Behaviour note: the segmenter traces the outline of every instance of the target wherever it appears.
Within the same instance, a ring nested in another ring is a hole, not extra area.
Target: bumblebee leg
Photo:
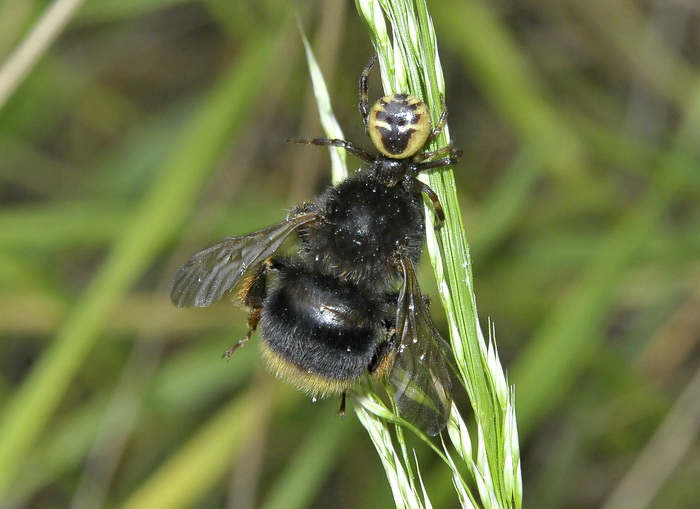
[[[341,401],[338,413],[341,417],[343,419],[345,418],[346,406],[346,391],[343,391],[341,395]]]
[[[345,149],[348,152],[358,158],[368,163],[375,163],[375,157],[358,147],[352,143],[345,140],[322,138],[304,139],[286,138],[284,141],[288,143],[305,144],[320,146],[333,146]]]
[[[231,356],[236,350],[244,345],[250,338],[255,331],[261,315],[262,307],[255,307],[251,308],[248,314],[248,330],[244,337],[235,344],[224,353],[222,357],[229,361]]]
[[[379,345],[370,365],[368,368],[369,373],[376,379],[384,379],[390,372],[396,356],[396,343],[395,328],[393,327],[387,331],[387,339]]]
[[[359,82],[359,93],[360,97],[359,108],[365,128],[365,132],[368,133],[368,118],[369,114],[368,99],[368,76],[371,69],[377,59],[376,53],[370,60],[363,70]]]
[[[250,277],[240,292],[240,297],[244,304],[250,308],[247,322],[248,330],[244,337],[225,352],[222,357],[228,360],[235,351],[246,343],[255,331],[259,322],[266,292],[267,272],[274,267],[275,262],[272,258],[268,258]]]

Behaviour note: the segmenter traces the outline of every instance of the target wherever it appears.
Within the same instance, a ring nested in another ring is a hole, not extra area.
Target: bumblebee
[[[312,202],[293,207],[283,222],[247,235],[227,238],[191,257],[174,276],[170,298],[175,305],[205,307],[229,295],[249,309],[247,335],[224,354],[227,358],[259,328],[263,358],[273,374],[313,397],[342,396],[341,413],[344,409],[345,393],[368,372],[377,379],[388,380],[397,407],[403,416],[428,434],[435,435],[444,430],[451,408],[451,380],[448,368],[449,346],[437,331],[417,282],[415,267],[421,255],[425,224],[421,193],[431,199],[440,225],[445,218],[436,193],[414,177],[420,172],[456,163],[461,153],[450,145],[434,151],[420,153],[421,149],[441,132],[448,114],[444,103],[438,124],[433,128],[427,107],[420,99],[404,93],[382,97],[370,109],[368,103],[368,76],[377,56],[366,65],[359,81],[360,95],[359,109],[367,132],[379,154],[373,155],[345,140],[322,138],[285,140],[292,143],[341,147],[368,164],[364,170],[327,189]],[[298,237],[296,252],[284,255],[278,253],[283,243],[294,234]]]

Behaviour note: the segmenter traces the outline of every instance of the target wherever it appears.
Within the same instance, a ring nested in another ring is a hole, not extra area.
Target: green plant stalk
[[[455,410],[448,427],[449,435],[459,454],[463,457],[476,483],[484,507],[520,507],[522,496],[518,439],[512,393],[509,389],[492,340],[487,343],[478,322],[468,245],[461,220],[452,170],[433,171],[427,178],[427,182],[438,194],[446,216],[445,225],[437,232],[428,226],[426,233],[428,248],[450,327],[450,334],[460,379],[468,394],[474,410],[477,428],[476,456],[472,464],[470,439],[463,421]],[[407,92],[421,98],[426,102],[436,121],[441,109],[441,97],[446,97],[433,26],[424,0],[356,0],[358,11],[366,24],[379,58],[385,93]],[[433,142],[432,149],[444,146],[450,141],[447,125],[441,136]],[[389,20],[393,41],[389,37],[385,19]]]

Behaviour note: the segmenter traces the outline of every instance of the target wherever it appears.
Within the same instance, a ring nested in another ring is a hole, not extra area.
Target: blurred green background
[[[224,302],[207,309],[177,310],[168,303],[168,280],[188,256],[223,236],[243,234],[281,220],[288,206],[311,198],[330,181],[328,151],[284,144],[283,137],[321,135],[297,26],[297,14],[311,40],[347,138],[369,148],[357,110],[357,77],[373,51],[352,2],[335,0],[291,3],[274,1],[88,0],[76,12],[50,12],[46,0],[0,1],[0,405],[0,507],[192,507],[391,507],[393,503],[378,457],[352,412],[341,422],[335,400],[314,403],[264,372],[254,341],[225,363],[219,356],[245,333],[246,312]],[[585,0],[446,0],[431,3],[446,81],[451,137],[465,153],[456,171],[482,323],[494,322],[501,357],[516,391],[526,508],[697,508],[700,472],[700,348],[700,5],[693,1]],[[446,468],[416,441],[424,478],[436,508],[456,507]],[[14,67],[18,49],[34,32],[48,35],[58,19],[58,38],[48,38],[26,77]],[[426,269],[420,276],[428,293],[433,275]],[[448,335],[440,310],[433,308],[439,328]],[[372,97],[381,94],[376,74],[372,76]],[[455,395],[467,415],[465,395]]]

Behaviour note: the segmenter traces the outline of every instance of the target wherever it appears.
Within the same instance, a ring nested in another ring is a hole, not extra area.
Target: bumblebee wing
[[[389,381],[395,390],[394,399],[399,411],[416,426],[430,435],[437,435],[445,428],[450,413],[452,396],[451,391],[452,384],[447,363],[450,349],[446,341],[441,337],[432,320],[426,302],[421,294],[413,265],[410,259],[402,257],[400,261],[404,279],[397,303],[396,330],[397,343],[395,360],[389,375]]]
[[[241,237],[229,237],[210,247],[192,256],[177,272],[172,282],[170,295],[172,303],[178,307],[206,307],[220,300],[225,293],[234,288],[244,275],[252,271],[278,250],[290,234],[303,225],[315,219],[317,215],[310,213],[303,213],[289,218],[281,223]]]

